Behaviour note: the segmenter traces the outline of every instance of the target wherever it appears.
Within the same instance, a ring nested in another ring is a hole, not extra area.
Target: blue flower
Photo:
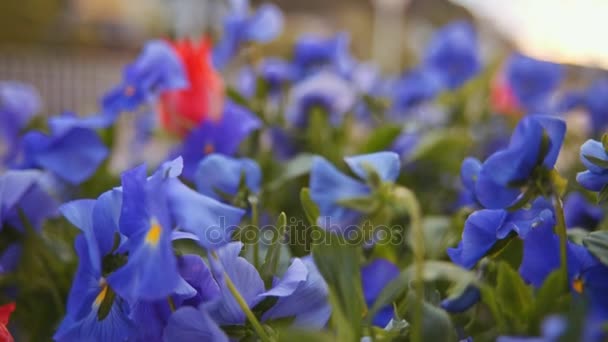
[[[252,308],[266,298],[273,297],[277,299],[274,305],[262,315],[261,320],[265,321],[283,318],[294,317],[293,325],[299,327],[314,328],[318,329],[324,326],[329,318],[330,310],[327,298],[327,286],[309,257],[302,259],[294,258],[282,277],[274,279],[270,289],[265,289],[264,283],[255,267],[239,255],[243,245],[238,241],[221,248],[217,251],[218,261],[211,257],[211,269],[219,283],[222,295],[220,299],[202,306],[218,325],[241,325],[245,323],[246,316],[225,284],[225,276],[229,277],[245,302]],[[200,329],[207,329],[204,325]]]
[[[328,287],[313,261],[312,257],[308,256],[300,259],[306,268],[307,274],[305,281],[299,283],[291,295],[280,297],[273,307],[264,313],[262,317],[262,321],[269,321],[286,317],[295,317],[292,323],[294,327],[313,329],[320,329],[324,327],[329,320],[331,313],[331,307],[328,300]]]
[[[480,290],[476,287],[472,285],[468,285],[461,294],[454,298],[450,298],[446,299],[441,302],[441,307],[445,310],[452,313],[458,313],[463,312],[467,310],[475,304],[481,299],[481,294]]]
[[[35,89],[29,85],[17,82],[0,82],[0,138],[6,146],[6,151],[5,160],[9,162],[15,157],[18,150],[20,133],[30,121],[32,117],[40,111],[41,104],[41,100],[39,95]]]
[[[256,42],[265,43],[271,41],[279,35],[283,27],[283,15],[279,8],[273,4],[263,4],[252,14],[249,13],[249,0],[232,0],[230,12],[224,17],[223,34],[221,39],[213,50],[213,62],[216,67],[220,69],[224,68],[236,54],[241,44],[251,42]]]
[[[79,184],[91,177],[96,170],[106,158],[109,151],[95,132],[91,129],[76,127],[69,129],[53,130],[49,136],[37,131],[32,131],[23,136],[24,154],[24,160],[22,168],[42,168],[51,172],[59,178],[71,184]]]
[[[123,111],[132,111],[156,98],[163,91],[183,88],[187,86],[188,82],[185,76],[184,68],[178,56],[170,45],[164,41],[154,40],[147,43],[142,52],[134,62],[125,68],[122,83],[108,92],[104,97],[102,101],[103,111],[117,115]]]
[[[253,193],[257,193],[260,189],[261,175],[261,170],[256,162],[248,158],[238,159],[229,157],[219,154],[211,154],[204,158],[199,164],[194,179],[197,190],[204,195],[220,200],[223,195],[236,196],[239,190],[240,183],[242,178],[247,189]]]
[[[475,75],[480,70],[480,59],[477,38],[474,28],[469,23],[460,21],[447,25],[436,32],[430,42],[425,52],[423,64],[435,70],[442,79],[445,86],[450,89],[454,89],[459,87],[464,83]]]
[[[567,322],[564,317],[556,316],[549,316],[543,321],[541,330],[543,335],[540,337],[525,337],[503,336],[499,336],[495,342],[556,342],[562,340],[562,335],[566,333],[567,327]]]
[[[263,80],[269,107],[273,110],[277,110],[282,100],[286,90],[286,86],[294,80],[294,71],[292,65],[286,61],[278,58],[265,58],[256,66],[247,66],[241,69],[239,73],[236,86],[240,93],[247,98],[253,98],[258,90],[258,80]]]
[[[486,208],[495,209],[508,207],[515,202],[522,193],[520,186],[525,184],[533,177],[533,173],[538,169],[545,170],[553,169],[564,138],[566,127],[564,122],[551,116],[526,116],[517,126],[512,136],[508,147],[494,153],[483,163],[475,184],[475,194],[479,202]]]
[[[591,230],[595,229],[604,217],[604,214],[602,208],[589,202],[581,193],[575,192],[567,196],[564,202],[564,209],[566,225],[568,228],[572,228],[576,227]]]
[[[608,79],[602,78],[593,82],[585,92],[585,104],[589,112],[591,119],[591,127],[594,133],[602,133],[608,126]]]
[[[429,69],[414,69],[404,74],[394,85],[392,92],[392,103],[391,111],[396,117],[401,117],[415,107],[433,99],[442,90],[442,81],[438,73]]]
[[[356,98],[354,89],[343,79],[334,74],[327,72],[320,72],[296,84],[292,89],[285,111],[286,118],[293,126],[301,128],[307,126],[311,112],[314,108],[318,108],[322,110],[327,114],[329,123],[334,126],[338,126],[342,121],[346,113],[354,106]]]
[[[473,268],[481,258],[483,258],[498,241],[506,238],[513,232],[525,241],[528,234],[540,225],[545,225],[553,227],[555,221],[553,212],[549,203],[544,198],[539,198],[532,203],[531,209],[521,209],[513,212],[509,212],[505,210],[497,210],[485,209],[474,212],[467,218],[462,235],[462,239],[456,248],[449,248],[446,252],[453,262],[465,268]]]
[[[344,232],[348,227],[357,223],[362,215],[358,212],[340,205],[340,201],[350,199],[365,197],[371,194],[372,189],[362,181],[368,180],[368,175],[364,165],[373,167],[383,181],[392,182],[399,176],[400,164],[398,155],[393,152],[380,152],[345,158],[347,165],[360,179],[355,179],[342,173],[322,157],[314,157],[310,177],[310,193],[312,200],[319,206],[320,214],[317,224],[326,229]]]
[[[43,183],[41,179],[43,176],[42,172],[37,170],[9,170],[0,176],[0,226],[9,225],[22,231],[24,230],[23,224],[20,217],[19,212],[21,210],[31,225],[36,229],[40,229],[43,221],[58,214],[57,209],[59,204],[51,195],[48,188]]]
[[[542,110],[546,108],[547,101],[552,93],[559,85],[563,76],[563,71],[560,65],[548,62],[541,61],[519,54],[514,54],[509,59],[506,66],[505,75],[506,80],[517,100],[519,105],[524,109],[529,111]]]
[[[163,341],[207,341],[228,342],[229,340],[227,335],[209,315],[203,306],[197,308],[190,306],[184,306],[172,313],[166,326],[163,333]]]
[[[361,268],[361,274],[362,286],[365,300],[368,307],[372,306],[385,286],[397,277],[400,272],[397,266],[385,259],[376,259]],[[384,327],[388,324],[393,317],[393,306],[389,304],[381,309],[373,319],[373,324],[377,326]]]
[[[245,108],[228,101],[224,107],[224,112],[219,121],[208,120],[204,121],[186,137],[181,145],[174,154],[181,155],[184,159],[184,176],[188,179],[193,179],[199,163],[206,155],[213,153],[218,153],[226,155],[234,155],[242,141],[251,133],[261,127],[262,123],[255,115]]]
[[[402,133],[392,142],[391,150],[399,155],[402,161],[407,161],[411,157],[421,139],[420,135],[416,133]]]
[[[608,154],[605,150],[602,143],[598,141],[589,139],[581,147],[580,157],[581,161],[588,170],[583,172],[578,173],[576,179],[582,186],[589,190],[596,192],[601,191],[608,182],[608,168],[604,167],[608,160]]]
[[[332,71],[343,76],[348,77],[355,66],[355,62],[349,52],[350,36],[346,33],[339,33],[332,37],[323,37],[309,34],[301,35],[294,47],[293,56],[293,61],[295,76],[299,79],[304,78],[321,70],[327,70]]]
[[[79,263],[68,299],[67,314],[54,336],[56,341],[97,340],[125,340],[132,336],[136,326],[129,316],[129,306],[117,296],[114,291],[109,285],[105,277],[109,265],[120,265],[124,259],[124,255],[115,252],[114,241],[118,232],[118,209],[117,202],[121,199],[112,190],[100,196],[98,200],[80,200],[67,203],[61,207],[62,214],[74,225],[82,231],[81,235],[77,237],[75,244],[77,254],[79,258]]]

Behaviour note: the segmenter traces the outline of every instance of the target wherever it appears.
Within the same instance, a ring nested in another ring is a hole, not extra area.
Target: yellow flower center
[[[161,228],[159,224],[157,222],[153,222],[145,237],[145,243],[154,246],[158,245],[158,243],[160,239],[161,232]]]
[[[582,294],[584,289],[584,284],[582,280],[577,278],[573,281],[572,286],[575,291],[580,294]]]
[[[106,296],[108,291],[108,287],[107,283],[105,283],[102,285],[102,289],[95,299],[94,301],[94,305],[97,307],[99,307],[102,303],[104,300]]]

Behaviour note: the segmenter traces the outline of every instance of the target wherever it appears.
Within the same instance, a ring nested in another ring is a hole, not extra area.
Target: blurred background
[[[152,38],[197,36],[205,33],[220,34],[222,13],[226,10],[228,0],[22,0],[18,1],[0,1],[0,78],[30,82],[39,89],[45,102],[43,112],[49,115],[67,110],[86,112],[96,109],[96,98],[112,85],[118,82],[123,65],[135,56],[144,41]],[[601,0],[554,1],[546,0],[515,0],[506,2],[497,0],[347,0],[273,0],[285,13],[287,25],[281,37],[270,45],[264,47],[266,54],[287,54],[298,33],[307,31],[324,32],[348,31],[351,35],[353,54],[361,60],[373,60],[386,72],[400,71],[422,48],[433,29],[455,19],[473,20],[478,27],[483,53],[487,56],[500,54],[511,45],[516,45],[535,57],[565,63],[606,67],[608,53],[602,45],[602,33],[607,31],[603,18],[608,14],[608,2]],[[258,5],[261,1],[252,1],[252,5]]]

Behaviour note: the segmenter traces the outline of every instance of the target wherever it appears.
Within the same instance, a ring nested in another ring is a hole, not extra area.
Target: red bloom
[[[176,53],[182,61],[190,87],[184,89],[166,92],[161,95],[160,110],[161,122],[166,130],[183,136],[203,121],[207,119],[218,120],[222,112],[224,93],[223,82],[221,77],[212,66],[211,57],[211,45],[208,39],[203,38],[199,43],[188,40],[177,41],[171,43]]]
[[[13,342],[14,340],[12,336],[8,330],[6,326],[8,324],[11,313],[14,311],[16,306],[15,303],[8,303],[0,307],[0,342]]]
[[[490,94],[490,104],[493,111],[499,114],[508,115],[520,115],[522,111],[514,94],[510,86],[506,81],[503,75],[499,74],[494,80],[491,85]]]

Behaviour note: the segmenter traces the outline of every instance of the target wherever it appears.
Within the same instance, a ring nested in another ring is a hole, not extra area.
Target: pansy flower
[[[538,171],[549,172],[555,165],[565,134],[566,126],[562,120],[547,116],[526,116],[520,121],[515,130],[507,147],[494,153],[483,162],[476,177],[472,175],[464,175],[464,178],[475,179],[475,195],[480,204],[487,208],[494,209],[505,208],[515,203],[522,193],[522,186],[526,184],[534,177],[538,177]]]
[[[400,271],[396,265],[385,259],[376,259],[361,268],[361,273],[362,287],[366,303],[368,307],[371,307],[374,303],[383,289],[393,280],[399,275]],[[390,304],[381,309],[372,321],[375,326],[384,327],[390,322],[394,315],[393,312],[394,311],[393,306]]]
[[[608,168],[606,163],[608,162],[608,153],[601,142],[589,139],[581,146],[580,155],[581,162],[588,169],[577,174],[577,182],[590,191],[599,192],[608,184]]]
[[[320,210],[320,215],[318,219],[318,224],[325,229],[344,232],[348,227],[356,224],[363,216],[360,212],[341,205],[341,201],[369,196],[373,190],[365,182],[369,180],[368,168],[373,169],[379,176],[382,181],[389,182],[395,181],[399,174],[400,164],[398,155],[393,152],[380,152],[369,154],[344,158],[346,163],[358,179],[353,178],[341,172],[325,159],[321,157],[315,157],[313,161],[310,178],[310,191],[311,197]]]
[[[564,201],[564,207],[565,221],[567,228],[572,228],[576,227],[591,230],[595,229],[605,216],[601,207],[590,202],[579,192],[575,192],[569,194]]]
[[[95,131],[89,128],[75,127],[68,129],[60,129],[55,127],[49,135],[36,131],[30,131],[23,137],[24,159],[19,168],[40,168],[51,172],[59,178],[68,183],[76,185],[81,183],[91,177],[108,155],[109,151]]]
[[[40,111],[41,105],[41,100],[39,95],[35,89],[29,85],[17,82],[6,82],[0,82],[0,139],[4,146],[2,154],[6,162],[10,162],[18,155],[21,132],[33,117]]]
[[[286,105],[285,114],[287,121],[292,125],[296,127],[307,127],[309,122],[309,117],[314,109],[318,109],[322,111],[327,115],[329,123],[334,126],[338,126],[342,122],[345,115],[354,105],[356,100],[354,88],[349,85],[345,80],[332,73],[326,72],[320,72],[298,83],[292,88]]]
[[[260,190],[261,176],[261,171],[259,165],[253,160],[246,158],[239,159],[226,156],[219,154],[210,154],[199,163],[194,179],[197,190],[204,195],[220,200],[225,198],[225,196],[236,196],[243,184],[249,192],[255,194]]]
[[[561,66],[557,64],[536,59],[516,53],[511,56],[506,63],[504,74],[505,81],[516,100],[519,107],[527,111],[542,111],[548,109],[548,101],[553,92],[559,85],[563,76],[563,70]]]
[[[423,61],[423,65],[436,71],[443,81],[444,86],[450,89],[454,89],[459,87],[477,73],[481,67],[479,49],[476,34],[473,27],[467,22],[459,21],[447,25],[439,30],[435,33],[426,49]]]
[[[174,155],[181,155],[184,160],[184,177],[191,180],[195,176],[196,170],[200,161],[205,157],[213,153],[217,153],[231,156],[235,154],[242,141],[254,131],[260,128],[262,124],[261,120],[255,116],[252,112],[245,108],[231,102],[227,102],[224,108],[223,114],[219,120],[208,120],[204,121],[187,135],[181,144],[174,153]]]
[[[188,85],[184,67],[178,56],[169,43],[158,40],[154,40],[147,43],[141,53],[134,62],[128,65],[124,71],[122,83],[108,92],[103,98],[102,105],[104,112],[118,114],[123,111],[133,111],[142,105],[156,99],[161,92],[169,90],[182,88]]]
[[[229,12],[224,18],[223,27],[223,33],[221,38],[213,50],[213,63],[217,68],[222,69],[227,65],[236,54],[240,46],[245,43],[254,42],[265,43],[270,41],[279,35],[283,27],[283,16],[281,11],[276,5],[268,3],[261,5],[254,13],[250,13],[249,0],[231,0]]]
[[[555,220],[550,203],[542,198],[537,198],[529,209],[521,209],[513,212],[509,212],[505,210],[496,210],[484,209],[474,212],[467,218],[462,235],[462,239],[456,248],[449,248],[446,252],[453,262],[465,268],[473,268],[481,258],[485,256],[498,241],[506,238],[513,233],[525,240],[526,236],[539,225],[546,225],[553,228]]]
[[[322,70],[333,72],[344,77],[349,77],[352,71],[355,66],[355,62],[349,52],[350,38],[348,34],[343,32],[330,37],[326,37],[310,34],[301,35],[295,45],[293,51],[293,58],[292,62],[296,79],[302,79],[314,74]]]

